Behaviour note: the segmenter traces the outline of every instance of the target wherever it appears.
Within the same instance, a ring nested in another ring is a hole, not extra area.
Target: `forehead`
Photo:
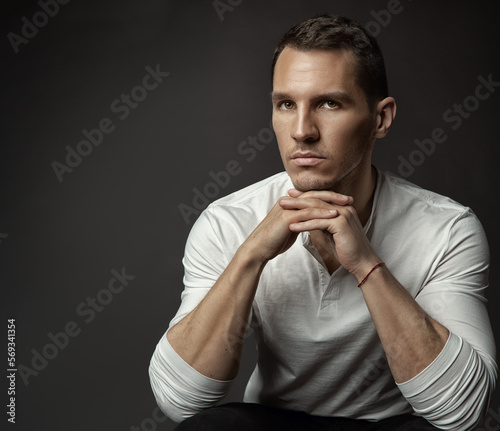
[[[350,50],[343,49],[327,50],[315,50],[303,51],[285,46],[276,63],[273,78],[273,91],[291,93],[295,91],[301,92],[328,91],[342,91],[352,93],[362,92],[356,81],[356,58]]]

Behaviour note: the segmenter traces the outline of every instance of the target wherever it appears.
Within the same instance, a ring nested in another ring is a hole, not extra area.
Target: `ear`
[[[376,126],[374,132],[374,138],[382,138],[386,136],[394,120],[396,113],[396,102],[394,98],[390,97],[387,97],[377,103],[376,108]]]

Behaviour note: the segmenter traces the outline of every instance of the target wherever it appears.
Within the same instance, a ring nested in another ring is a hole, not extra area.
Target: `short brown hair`
[[[358,23],[346,17],[338,15],[321,15],[302,22],[291,28],[283,37],[275,49],[272,64],[272,80],[274,76],[274,71],[277,59],[286,46],[302,51],[319,50],[347,49],[353,52],[357,61],[357,83],[363,90],[370,108],[378,101],[388,96],[388,86],[384,61],[382,53],[376,40]]]

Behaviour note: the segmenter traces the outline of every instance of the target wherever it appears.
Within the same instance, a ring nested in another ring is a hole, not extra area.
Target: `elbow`
[[[474,383],[460,393],[438,414],[434,413],[425,417],[429,422],[439,429],[453,431],[465,431],[475,429],[483,423],[491,422],[492,418],[487,416],[487,413],[493,391],[495,387],[496,377],[492,375],[482,366],[482,374],[481,378],[477,378]]]
[[[167,418],[176,423],[180,423],[190,415],[185,416],[182,410],[169,400],[160,398],[155,394],[155,396],[158,406],[161,411]]]
[[[476,380],[476,383],[470,392],[469,401],[470,399],[469,409],[466,410],[465,413],[455,429],[460,430],[469,430],[476,429],[479,425],[491,422],[492,417],[488,416],[487,415],[492,396],[496,386],[497,376],[497,365],[492,361],[487,361],[489,366],[485,366],[485,359],[481,360],[482,367],[480,367],[482,374],[480,378]],[[461,424],[466,424],[465,427]]]
[[[228,391],[232,382],[214,380],[199,373],[180,358],[170,345],[165,335],[158,344],[152,356],[149,368],[150,383],[156,400],[159,407],[165,415],[173,421],[178,423],[190,417],[199,412],[215,405],[224,398]]]
[[[497,374],[497,366],[493,358],[486,354],[481,354],[473,349],[471,345],[452,333],[442,353],[425,370],[411,380],[400,385],[403,394],[418,415],[423,417],[430,423],[438,429],[452,431],[466,431],[474,429],[484,420],[496,384]]]
[[[471,401],[469,409],[465,413],[454,429],[459,430],[475,430],[479,425],[491,422],[492,418],[493,417],[487,416],[488,410],[495,387],[496,383],[496,377],[492,376],[486,370],[485,375],[483,380],[477,383],[477,387],[475,393],[471,393]],[[485,429],[493,429],[489,427]],[[465,426],[461,424],[467,424]]]
[[[155,368],[155,366],[152,362],[149,367],[149,375],[151,387],[158,406],[165,416],[166,416],[175,423],[179,423],[197,413],[190,405],[182,402],[183,398],[182,394],[176,393],[172,386],[163,380],[158,372]]]

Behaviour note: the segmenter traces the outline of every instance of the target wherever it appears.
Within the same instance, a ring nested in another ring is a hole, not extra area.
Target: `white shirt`
[[[301,233],[291,248],[268,263],[262,273],[252,307],[251,326],[254,330],[258,351],[258,363],[247,385],[244,401],[303,411],[315,415],[375,420],[414,411],[442,430],[469,430],[486,410],[497,376],[494,341],[485,305],[489,256],[487,242],[481,225],[471,210],[447,198],[422,189],[404,180],[378,172],[372,212],[364,230],[373,248],[399,282],[405,287],[427,313],[449,329],[450,336],[440,355],[424,370],[412,379],[399,385],[395,383],[371,318],[356,279],[341,267],[330,276],[307,233]],[[284,171],[212,203],[200,216],[189,235],[183,261],[185,272],[181,306],[169,327],[174,325],[196,307],[226,268],[239,247],[275,204],[293,185]],[[151,383],[159,406],[172,420],[179,421],[219,402],[227,392],[231,383],[212,379],[200,374],[181,359],[163,335],[152,357],[150,368]]]

